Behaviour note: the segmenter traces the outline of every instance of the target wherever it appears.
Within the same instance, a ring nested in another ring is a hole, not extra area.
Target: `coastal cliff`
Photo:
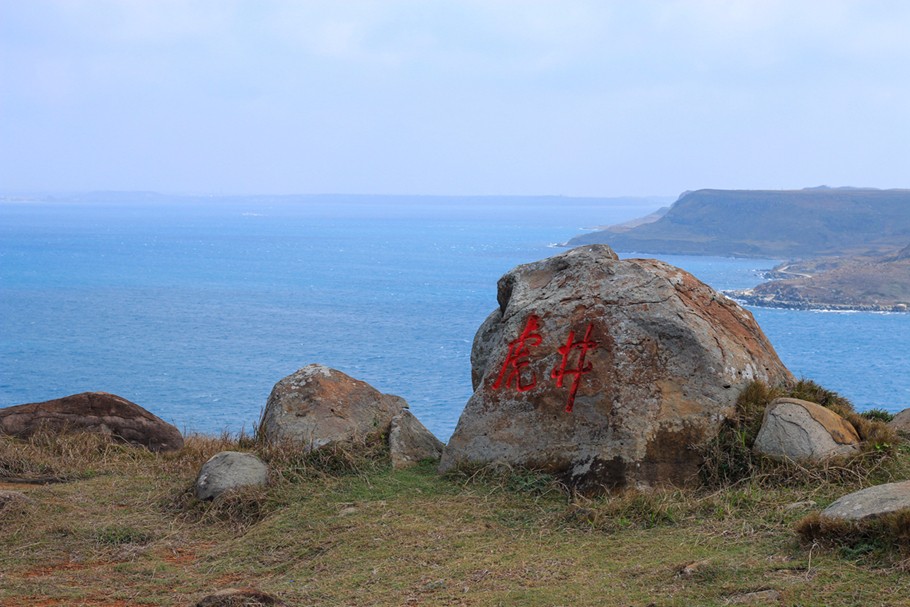
[[[902,189],[887,190],[822,187],[787,191],[755,190],[719,190],[705,189],[684,193],[665,214],[656,220],[621,231],[612,228],[589,233],[570,240],[568,246],[601,243],[609,244],[614,250],[625,252],[803,259],[822,256],[879,255],[895,251],[910,242],[910,190]]]

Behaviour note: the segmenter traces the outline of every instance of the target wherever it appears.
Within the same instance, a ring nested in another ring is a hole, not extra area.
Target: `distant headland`
[[[569,241],[568,246],[599,243],[610,245],[614,250],[631,252],[771,258],[780,260],[893,252],[910,244],[910,189],[883,190],[862,188],[837,188],[820,187],[798,190],[722,190],[706,189],[683,193],[665,213],[651,217],[652,221],[630,228],[625,224],[581,235]]]
[[[910,304],[910,189],[830,188],[825,186],[798,190],[700,190],[683,193],[669,209],[663,209],[641,220],[613,226],[571,239],[566,246],[603,243],[624,252],[769,258],[787,261],[767,273],[772,280],[751,289],[728,293],[733,297],[751,305],[804,309],[907,311]]]

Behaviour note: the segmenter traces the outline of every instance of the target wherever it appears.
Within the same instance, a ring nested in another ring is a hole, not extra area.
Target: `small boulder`
[[[20,438],[26,438],[39,431],[64,432],[92,432],[105,434],[131,444],[143,446],[154,452],[174,451],[183,447],[183,438],[179,430],[138,405],[116,395],[103,392],[87,392],[42,402],[25,404],[0,409],[0,434],[6,434]]]
[[[910,408],[903,410],[895,415],[895,417],[890,421],[888,425],[898,432],[904,434],[910,435]]]
[[[354,379],[339,371],[317,364],[310,364],[278,382],[271,392],[259,426],[259,434],[269,441],[286,440],[297,443],[308,449],[314,449],[334,443],[360,440],[373,433],[388,433],[392,418],[407,408],[407,403],[400,397],[382,393],[363,381]]]
[[[910,509],[910,480],[873,486],[844,496],[835,501],[820,514],[825,517],[853,521],[858,521],[876,517],[901,510]]]
[[[245,589],[238,589],[231,588],[218,591],[199,600],[194,607],[289,607],[288,604],[273,596],[257,590],[247,588]]]
[[[761,426],[754,445],[755,452],[776,459],[812,463],[820,462],[832,457],[852,455],[859,452],[860,439],[854,427],[847,421],[829,409],[814,403],[792,398],[777,398],[766,408]]]
[[[265,486],[268,481],[268,466],[254,454],[230,451],[223,451],[210,458],[201,468],[195,483],[195,496],[201,500],[214,499],[226,491],[237,488],[249,486]]]
[[[439,460],[445,445],[433,435],[408,409],[402,411],[391,420],[389,439],[390,452],[393,468],[398,469],[409,467],[427,459]]]

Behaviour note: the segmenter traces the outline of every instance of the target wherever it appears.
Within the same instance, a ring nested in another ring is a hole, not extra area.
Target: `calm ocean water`
[[[61,202],[0,202],[0,406],[39,401],[88,390],[110,391],[138,403],[184,430],[211,433],[253,428],[275,382],[308,363],[321,362],[407,399],[416,415],[443,440],[448,438],[471,391],[469,357],[474,332],[496,303],[496,280],[511,267],[558,253],[551,245],[579,234],[579,228],[622,221],[651,212],[661,203],[631,199],[375,197],[237,198],[183,199],[136,195],[105,195]],[[910,315],[751,310],[785,362],[796,375],[812,378],[852,399],[860,409],[876,407],[894,411],[910,406]],[[775,261],[661,256],[719,289],[749,287],[761,280],[755,272],[773,266]]]

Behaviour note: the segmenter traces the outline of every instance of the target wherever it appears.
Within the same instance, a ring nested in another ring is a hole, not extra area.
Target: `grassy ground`
[[[520,472],[505,476],[488,471],[440,478],[431,465],[393,472],[379,446],[367,457],[338,452],[308,458],[283,449],[258,450],[274,469],[271,486],[211,503],[197,503],[189,492],[200,465],[223,448],[256,450],[252,441],[191,437],[182,452],[159,455],[85,436],[26,442],[0,437],[0,477],[56,479],[66,481],[44,484],[2,484],[0,489],[22,491],[30,502],[0,509],[0,606],[78,606],[191,605],[202,596],[222,588],[251,586],[276,595],[293,605],[391,606],[410,605],[522,606],[587,605],[725,605],[752,598],[754,604],[874,606],[910,604],[910,566],[903,555],[874,544],[835,547],[801,543],[793,528],[802,518],[862,484],[790,482],[777,486],[760,478],[713,490],[633,492],[594,499],[571,496],[545,477]],[[910,454],[899,448],[892,471],[907,471]],[[744,598],[749,592],[777,591]]]

